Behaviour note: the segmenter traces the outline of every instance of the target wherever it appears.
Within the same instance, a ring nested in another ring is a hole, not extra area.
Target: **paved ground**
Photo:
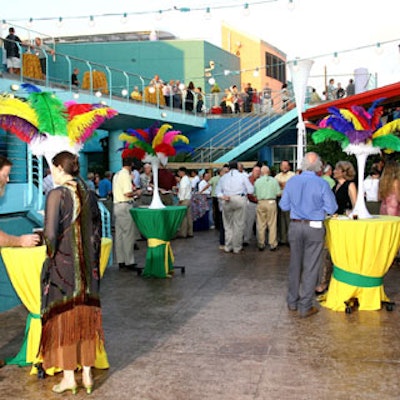
[[[114,266],[107,270],[102,283],[102,299],[107,350],[111,367],[108,371],[95,371],[95,390],[91,397],[99,399],[168,400],[231,400],[376,399],[387,400],[400,398],[400,348],[399,343],[400,307],[393,311],[355,312],[349,315],[324,309],[308,319],[300,319],[288,311],[285,302],[287,270],[289,249],[284,247],[275,252],[259,252],[253,243],[242,255],[225,254],[218,250],[217,231],[197,232],[194,239],[174,240],[173,245],[177,264],[186,264],[186,274],[165,280],[144,279],[131,272],[121,272]],[[29,368],[6,366],[0,370],[0,399],[53,399],[73,396],[52,394],[50,389],[61,378],[51,377],[41,380],[29,375]],[[22,306],[0,315],[0,359],[17,353],[22,340],[26,313]],[[386,293],[400,305],[400,268],[394,265],[385,279]],[[137,252],[139,263],[144,263],[146,243],[140,242],[141,249]],[[74,398],[86,398],[82,388]]]

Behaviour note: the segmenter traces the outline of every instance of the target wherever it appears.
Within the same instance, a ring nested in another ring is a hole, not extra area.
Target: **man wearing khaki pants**
[[[278,182],[274,178],[270,177],[270,169],[266,166],[261,167],[261,177],[254,183],[254,193],[257,200],[256,219],[257,217],[257,235],[258,247],[261,252],[265,249],[265,235],[267,226],[269,231],[268,240],[271,252],[272,251],[276,250],[278,244],[277,239],[277,208],[276,199],[280,192],[280,187]]]

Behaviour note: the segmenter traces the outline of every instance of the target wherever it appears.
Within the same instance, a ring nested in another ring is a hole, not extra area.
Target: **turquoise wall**
[[[70,78],[68,63],[63,55],[67,55],[111,67],[144,77],[146,85],[157,73],[163,81],[179,80],[187,84],[192,80],[196,86],[202,87],[203,91],[209,92],[208,78],[204,77],[204,69],[209,67],[209,61],[215,61],[215,68],[213,72],[220,87],[224,88],[236,83],[240,88],[240,75],[224,76],[224,69],[235,70],[240,70],[240,58],[207,42],[201,41],[169,40],[167,41],[104,42],[96,43],[59,43],[56,47],[57,56],[55,62],[49,59],[49,74],[64,83],[68,83]],[[121,89],[126,87],[126,78],[122,72],[111,69],[111,76],[113,93],[119,94]],[[85,62],[71,59],[71,68],[77,67],[80,71],[79,79],[82,83],[83,74],[90,69]],[[129,75],[129,91],[136,85],[141,85],[140,78]],[[92,68],[103,72],[108,76],[107,72],[102,66],[93,64]]]

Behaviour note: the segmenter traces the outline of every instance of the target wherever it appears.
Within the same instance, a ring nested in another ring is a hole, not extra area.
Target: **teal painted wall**
[[[144,77],[146,86],[156,73],[165,81],[174,80],[179,80],[187,84],[192,80],[196,86],[202,87],[203,91],[209,92],[208,78],[204,77],[204,69],[209,67],[210,60],[215,61],[215,69],[213,73],[220,87],[224,88],[236,83],[240,88],[240,75],[224,76],[224,70],[240,70],[240,59],[236,56],[207,42],[200,41],[171,40],[167,41],[79,43],[59,43],[56,47],[57,56],[55,62],[49,61],[49,74],[64,83],[68,83],[70,78],[68,63],[63,55],[67,55],[111,67],[111,76],[113,93],[119,94],[121,89],[126,87],[126,76],[121,72],[113,69],[117,69]],[[85,62],[71,59],[71,68],[77,67],[80,71],[80,81],[82,82],[83,74],[90,69]],[[140,78],[129,75],[129,91],[136,85],[141,86]],[[93,64],[92,68],[103,72],[108,76],[107,72],[102,66]]]

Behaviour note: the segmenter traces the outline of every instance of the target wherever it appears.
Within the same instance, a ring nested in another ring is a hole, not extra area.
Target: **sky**
[[[323,88],[325,71],[328,77],[335,77],[335,81],[345,86],[356,68],[366,68],[373,77],[377,77],[378,86],[400,81],[400,32],[398,20],[398,0],[367,1],[363,0],[292,0],[293,8],[289,7],[289,0],[213,0],[111,0],[82,1],[72,0],[62,2],[51,0],[13,0],[0,10],[0,19],[13,22],[21,39],[29,34],[22,29],[32,17],[33,21],[31,29],[50,36],[77,35],[81,34],[104,33],[144,30],[167,31],[182,39],[202,39],[217,45],[221,43],[221,25],[222,21],[244,33],[257,37],[271,44],[287,54],[287,60],[311,58],[315,61],[310,74],[309,85],[319,88]],[[190,11],[174,11],[159,13],[158,10],[175,9],[190,9]],[[94,15],[95,27],[89,27],[89,15]],[[211,19],[204,18],[206,7],[210,7]],[[121,18],[124,13],[128,13],[128,22],[122,23]],[[247,16],[244,11],[244,3],[249,3]],[[60,16],[64,19],[61,28],[57,23]],[[338,54],[338,62],[334,62],[334,52]],[[38,18],[49,18],[45,21],[34,20]],[[106,14],[121,14],[117,16],[103,16]],[[378,52],[377,43],[382,43]],[[152,13],[135,14],[147,11]]]

